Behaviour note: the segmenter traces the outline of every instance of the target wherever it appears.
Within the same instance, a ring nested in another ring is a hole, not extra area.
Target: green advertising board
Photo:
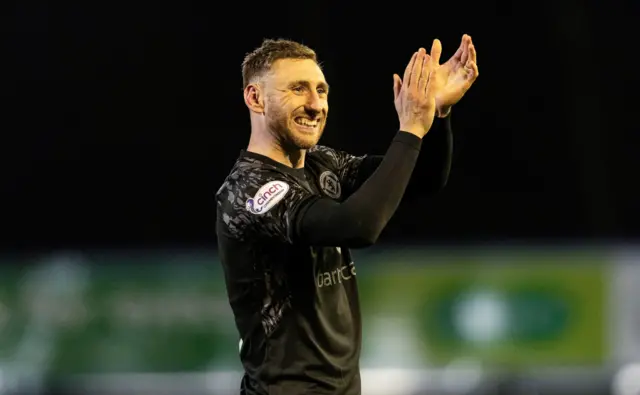
[[[572,254],[531,255],[527,252],[506,252],[499,258],[468,251],[440,254],[430,251],[373,250],[366,254],[356,252],[365,337],[361,366],[386,365],[442,366],[463,358],[471,358],[492,365],[581,365],[601,362],[605,351],[604,324],[606,281],[604,259]],[[215,252],[192,253],[184,252],[132,252],[117,254],[64,255],[0,266],[0,366],[6,369],[16,366],[26,369],[45,370],[51,374],[121,372],[177,372],[239,369],[238,338],[227,298],[222,273]]]
[[[120,372],[177,372],[240,368],[237,351],[238,339],[217,259],[211,254],[149,254],[96,255],[84,260],[61,258],[40,262],[40,266],[16,270],[4,264],[0,278],[0,311],[5,311],[5,319],[0,318],[0,359],[10,364],[48,370],[52,374]]]
[[[413,344],[420,349],[422,363],[441,366],[463,359],[472,359],[490,366],[532,366],[587,365],[603,363],[605,357],[607,276],[605,271],[606,260],[597,256],[572,253],[549,253],[545,254],[508,251],[500,255],[483,253],[433,256],[390,253],[379,257],[379,262],[363,285],[363,293],[366,297],[366,315],[401,319],[405,326],[412,327]]]

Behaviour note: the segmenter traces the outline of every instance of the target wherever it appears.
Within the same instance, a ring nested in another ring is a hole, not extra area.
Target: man
[[[241,385],[241,394],[289,395],[306,394],[356,395],[361,393],[359,362],[361,346],[361,323],[355,268],[349,249],[373,245],[399,204],[417,160],[423,138],[431,128],[436,116],[444,118],[440,151],[445,152],[439,173],[448,173],[450,144],[448,117],[451,106],[461,98],[478,75],[474,47],[466,34],[457,52],[446,64],[438,65],[442,46],[435,39],[429,55],[423,48],[413,54],[402,79],[394,74],[394,101],[399,120],[399,129],[385,156],[356,157],[318,144],[327,120],[329,88],[313,50],[295,42],[284,40],[267,40],[243,61],[244,99],[250,112],[251,126],[250,141],[217,194],[217,230],[220,255],[224,270],[229,299],[240,335],[240,356],[245,372]]]

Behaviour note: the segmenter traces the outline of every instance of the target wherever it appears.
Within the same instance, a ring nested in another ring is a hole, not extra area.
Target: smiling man
[[[361,321],[356,277],[358,272],[348,249],[373,245],[400,203],[416,163],[422,144],[436,117],[444,118],[433,145],[442,159],[433,171],[440,186],[444,185],[450,167],[451,137],[448,116],[450,107],[462,97],[477,75],[475,56],[470,40],[465,38],[455,56],[444,65],[438,65],[442,45],[435,39],[429,55],[423,48],[413,54],[402,79],[394,74],[394,101],[400,128],[384,156],[355,156],[317,144],[327,122],[329,88],[313,50],[296,42],[285,40],[265,40],[261,47],[246,56],[243,64],[244,100],[250,112],[251,134],[248,148],[243,151],[216,196],[218,244],[229,298],[240,337],[240,356],[245,372],[241,385],[241,395],[282,395],[305,394],[360,395],[361,391],[359,364],[361,345]]]

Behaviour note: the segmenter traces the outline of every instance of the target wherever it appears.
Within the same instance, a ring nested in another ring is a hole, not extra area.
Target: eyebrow
[[[308,88],[310,88],[310,84],[309,81],[301,80],[297,80],[299,81],[294,81],[290,83],[291,86],[296,85],[302,85]],[[320,82],[319,84],[318,82],[318,86],[325,89],[328,93],[329,90],[329,86],[328,83],[324,82]]]

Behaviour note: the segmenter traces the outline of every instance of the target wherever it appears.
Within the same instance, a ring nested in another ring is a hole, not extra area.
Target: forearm
[[[430,131],[423,139],[423,144],[421,158],[416,165],[421,183],[421,190],[426,194],[430,194],[435,193],[442,189],[447,183],[450,172],[452,162],[453,144],[453,135],[451,126],[450,115],[445,118],[439,119],[434,125],[434,130]],[[367,155],[359,165],[358,171],[353,190],[357,190],[373,173],[377,168],[384,157],[383,155]]]
[[[311,245],[343,246],[348,247],[364,247],[374,243],[396,210],[404,194],[417,161],[422,143],[421,138],[405,132],[399,132],[386,153],[368,179],[361,184],[360,188],[353,193],[343,202],[339,203],[329,199],[319,199],[311,203],[300,215],[297,234],[301,240]]]

